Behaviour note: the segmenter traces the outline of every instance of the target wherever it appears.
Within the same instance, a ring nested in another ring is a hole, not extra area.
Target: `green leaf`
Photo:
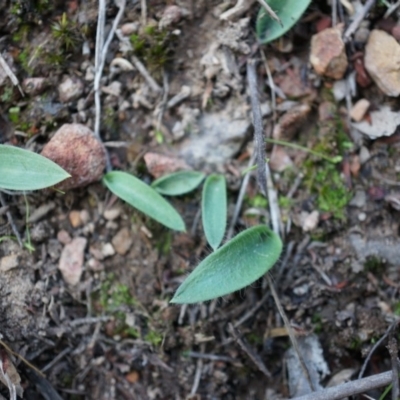
[[[282,243],[278,235],[265,226],[261,225],[245,230],[202,261],[178,288],[171,302],[180,304],[201,302],[213,299],[233,292],[251,284],[265,274],[277,262],[282,250]]]
[[[281,24],[270,16],[262,6],[257,16],[256,29],[257,36],[261,44],[266,44],[282,36],[297,22],[310,4],[311,0],[264,0],[273,10],[281,20]]]
[[[182,219],[175,209],[159,194],[152,188],[137,178],[127,173],[119,171],[108,172],[103,178],[103,181],[109,190],[135,208],[154,219],[160,223],[171,229],[179,231],[185,231],[185,225]]]
[[[71,176],[58,165],[49,159],[38,154],[27,150],[12,146],[4,145],[0,145],[0,188],[11,190],[24,190],[28,191],[41,189],[52,186]]]
[[[204,232],[208,242],[215,251],[221,243],[226,229],[227,211],[227,203],[226,182],[224,176],[215,174],[209,176],[205,182],[202,194],[202,219]]]
[[[181,171],[179,172],[173,173],[162,177],[154,181],[151,186],[158,192],[165,195],[172,196],[182,195],[191,191],[198,187],[203,180],[205,176],[203,173],[195,171]]]

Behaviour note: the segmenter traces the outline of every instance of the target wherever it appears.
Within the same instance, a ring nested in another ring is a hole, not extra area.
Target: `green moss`
[[[256,194],[253,198],[246,197],[246,202],[249,207],[260,208],[266,208],[268,205],[268,200],[264,195],[260,194]]]
[[[383,260],[376,256],[369,256],[364,263],[364,267],[365,271],[376,273],[383,269],[385,266],[385,262],[384,264]]]
[[[153,330],[146,334],[145,339],[146,341],[156,347],[160,345],[163,339],[163,337],[160,333]]]
[[[67,14],[63,13],[61,20],[53,24],[51,28],[53,37],[57,40],[60,45],[66,50],[70,50],[76,48],[80,41],[78,35],[77,36],[78,28],[74,22],[67,19]]]
[[[317,334],[321,332],[322,332],[323,326],[322,317],[317,313],[315,313],[312,317],[312,319],[311,320],[314,327],[314,332]]]
[[[136,33],[130,36],[130,40],[133,48],[134,54],[141,59],[152,73],[160,73],[167,63],[171,58],[173,50],[173,35],[167,30],[161,30],[156,26],[152,25],[148,25],[140,32],[136,34]]]

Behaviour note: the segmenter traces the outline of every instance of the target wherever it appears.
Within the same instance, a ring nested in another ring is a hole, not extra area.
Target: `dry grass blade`
[[[272,18],[282,25],[282,23],[280,19],[277,15],[265,1],[261,0],[257,0],[258,2],[265,10],[271,17]]]

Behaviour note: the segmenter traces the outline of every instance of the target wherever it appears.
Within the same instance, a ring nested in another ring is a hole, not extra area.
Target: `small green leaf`
[[[180,304],[202,302],[222,296],[243,288],[263,276],[277,262],[282,250],[282,243],[278,235],[265,226],[256,226],[242,232],[202,261],[178,288],[171,302]]]
[[[164,195],[173,196],[181,195],[189,192],[193,190],[198,187],[203,180],[205,176],[203,173],[195,171],[182,171],[174,173],[162,177],[154,181],[151,186],[158,192]]]
[[[226,182],[224,176],[215,174],[209,176],[205,182],[202,194],[202,219],[204,232],[208,242],[215,251],[221,243],[226,229],[227,211],[227,203]]]
[[[4,145],[0,145],[0,188],[11,190],[24,190],[28,191],[41,189],[52,186],[71,176],[58,165],[49,159],[38,154],[27,150],[12,146]]]
[[[127,173],[119,171],[108,172],[103,178],[103,181],[109,190],[135,208],[169,228],[179,231],[185,231],[185,225],[182,219],[175,209],[159,194],[148,185],[137,178]]]
[[[280,23],[272,18],[263,7],[261,7],[257,17],[256,28],[257,36],[261,44],[266,44],[282,36],[297,22],[310,4],[311,0],[264,0],[275,12],[281,21]]]

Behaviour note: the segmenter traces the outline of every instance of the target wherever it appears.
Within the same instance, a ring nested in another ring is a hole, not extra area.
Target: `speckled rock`
[[[91,183],[97,181],[102,177],[106,164],[106,155],[103,145],[95,138],[93,133],[89,128],[84,125],[78,124],[64,124],[55,134],[49,142],[43,149],[41,154],[55,162],[67,171],[72,176],[56,186],[61,190],[66,190],[86,186]]]
[[[345,49],[345,46],[341,36],[342,36],[343,25],[341,23],[335,27],[326,29],[318,33],[312,37],[311,44],[310,62],[318,74],[335,79],[340,79],[343,77],[348,65]]]
[[[390,96],[396,97],[400,95],[400,44],[389,34],[381,30],[373,30],[370,35],[365,50],[365,67],[374,81],[383,92]]]
[[[84,85],[81,79],[77,77],[73,76],[69,76],[59,85],[58,90],[59,94],[59,98],[62,103],[66,103],[78,99],[83,93],[84,89]]]

